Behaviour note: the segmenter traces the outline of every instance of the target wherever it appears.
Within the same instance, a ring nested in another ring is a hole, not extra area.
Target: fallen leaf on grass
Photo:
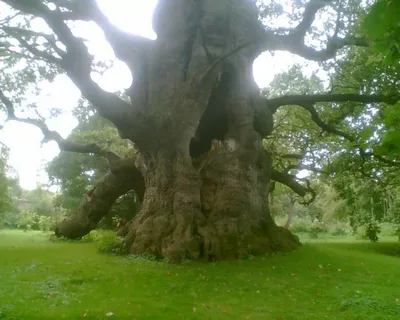
[[[105,314],[105,316],[110,317],[114,315],[114,313],[113,312],[109,312]]]

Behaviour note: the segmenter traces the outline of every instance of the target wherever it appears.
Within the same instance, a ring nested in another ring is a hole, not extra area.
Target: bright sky
[[[43,170],[43,165],[54,158],[59,152],[58,146],[53,142],[48,143],[41,146],[42,134],[38,128],[16,122],[9,122],[0,133],[0,140],[10,147],[10,165],[14,167],[19,174],[21,186],[27,189],[34,189],[38,183],[48,183],[47,173]],[[44,116],[49,108],[60,108],[65,112],[55,119],[49,119],[47,123],[50,129],[57,130],[65,139],[77,124],[77,120],[72,117],[71,112],[76,105],[80,92],[66,76],[60,76],[51,84],[43,84],[43,89],[38,97],[32,97],[38,104],[38,109]],[[151,23],[152,13],[156,4],[157,0],[98,0],[101,7],[113,23],[122,29],[137,34],[154,39],[156,38]],[[303,59],[284,52],[277,52],[273,57],[268,53],[263,54],[254,62],[254,76],[257,83],[260,87],[266,87],[277,73],[286,70],[295,63],[305,63]],[[129,87],[131,80],[130,74],[124,63],[118,62],[102,76],[98,74],[93,74],[93,79],[104,89],[112,92]],[[85,24],[85,28],[79,29],[79,34],[91,39],[90,50],[98,59],[109,59],[113,57],[113,52],[104,39],[102,32],[94,24]],[[311,72],[317,69],[317,64],[308,62],[307,72]]]

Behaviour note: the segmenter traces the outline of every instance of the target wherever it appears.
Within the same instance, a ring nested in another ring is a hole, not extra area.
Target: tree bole
[[[260,48],[248,39],[255,38],[265,30],[258,20],[254,1],[239,1],[234,5],[229,1],[204,1],[164,0],[159,2],[154,17],[154,27],[158,37],[145,59],[146,71],[145,83],[134,83],[130,89],[132,103],[138,111],[130,124],[128,116],[118,128],[123,136],[133,141],[139,153],[136,164],[143,180],[144,192],[143,201],[139,213],[120,234],[125,236],[133,254],[152,254],[160,258],[167,257],[170,262],[178,263],[185,259],[216,260],[242,258],[252,254],[256,255],[279,250],[293,250],[300,245],[298,238],[285,229],[276,226],[269,213],[267,197],[271,173],[271,159],[261,142],[263,137],[272,131],[272,115],[268,111],[260,112],[260,91],[253,79],[252,66]],[[103,193],[98,192],[98,203],[92,202],[93,208],[89,210],[85,203],[78,210],[74,223],[71,219],[58,226],[57,233],[69,237],[78,237],[89,231],[108,210],[112,201],[124,188],[115,188]]]

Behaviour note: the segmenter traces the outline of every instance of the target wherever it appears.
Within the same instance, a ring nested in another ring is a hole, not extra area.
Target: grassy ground
[[[239,261],[210,264],[188,263],[179,266],[141,260],[128,257],[116,257],[98,254],[91,243],[51,243],[47,236],[37,233],[26,233],[15,231],[0,231],[0,319],[219,319],[358,319],[363,320],[400,319],[400,251],[394,242],[373,244],[365,242],[349,243],[341,242],[333,243],[327,242],[307,243],[297,252]]]

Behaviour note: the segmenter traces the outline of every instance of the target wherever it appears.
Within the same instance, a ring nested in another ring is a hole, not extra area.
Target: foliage
[[[319,234],[327,231],[326,227],[325,226],[322,222],[318,222],[316,221],[314,222],[313,222],[309,230],[310,237],[314,239],[318,238],[318,236]]]
[[[363,29],[367,37],[373,44],[375,49],[378,54],[378,58],[384,58],[385,62],[390,63],[395,63],[396,61],[400,61],[400,29],[398,13],[400,10],[400,5],[399,1],[393,0],[377,0],[371,7],[368,14],[363,22]]]
[[[19,220],[19,213],[13,212],[4,212],[0,213],[0,230],[1,228],[10,229],[16,229],[18,228]]]
[[[51,216],[41,215],[35,212],[29,211],[22,211],[19,213],[15,213],[10,215],[10,221],[6,228],[17,228],[21,229],[25,231],[35,230],[39,230],[45,232],[53,230],[55,225],[56,224],[63,219],[64,215],[63,211],[58,210]]]
[[[309,232],[312,221],[306,218],[296,217],[295,216],[294,220],[291,225],[290,230],[294,233],[307,233]]]
[[[47,232],[53,229],[54,225],[54,221],[52,217],[40,215],[38,221],[38,226],[41,231],[46,232]]]
[[[346,229],[347,228],[344,228],[340,226],[336,226],[333,230],[331,234],[334,236],[344,236],[348,235],[348,233]]]
[[[370,221],[366,226],[365,233],[366,238],[370,240],[372,242],[377,242],[379,239],[378,235],[381,231],[381,229],[379,225],[374,221]]]
[[[59,155],[52,160],[46,167],[51,183],[61,189],[55,200],[55,204],[69,210],[74,209],[80,205],[83,195],[90,190],[103,175],[109,170],[107,161],[102,158],[93,156],[86,154],[77,154],[69,152],[61,151]],[[132,144],[125,140],[120,139],[116,128],[108,121],[100,117],[94,112],[89,112],[90,109],[78,108],[74,111],[79,115],[80,124],[70,134],[69,139],[76,142],[93,143],[106,147],[115,152],[122,155],[126,155],[134,154],[134,150]],[[114,228],[116,224],[112,217],[130,219],[136,214],[138,200],[133,192],[130,192],[125,195],[121,196],[114,204],[108,216],[105,217],[100,221],[99,228]]]
[[[14,204],[12,194],[13,187],[18,183],[17,179],[11,179],[8,175],[11,169],[8,164],[9,156],[9,149],[4,145],[0,142],[0,227],[6,224],[7,217],[6,216],[8,213],[14,210]]]
[[[19,215],[19,220],[18,227],[23,230],[25,231],[34,230],[39,230],[39,217],[37,213],[28,211],[22,211]]]
[[[111,256],[97,253],[93,243],[71,242],[50,243],[46,236],[36,233],[25,234],[19,231],[0,231],[0,256],[7,259],[0,259],[1,301],[0,309],[4,314],[4,319],[78,319],[83,318],[106,319],[105,313],[114,312],[114,319],[175,319],[179,316],[184,319],[244,319],[252,315],[260,319],[294,319],[298,320],[329,319],[395,320],[399,318],[399,305],[393,288],[400,287],[398,272],[399,258],[389,255],[389,250],[394,251],[396,243],[378,243],[372,247],[369,243],[318,243],[306,244],[292,254],[281,254],[258,257],[251,260],[227,261],[222,263],[202,264],[191,262],[181,265],[171,265],[163,262],[153,263],[130,256]],[[34,303],[21,307],[21,301]],[[99,306],[99,301],[106,301],[104,305]]]
[[[56,210],[54,202],[54,194],[46,190],[40,186],[30,191],[26,190],[22,190],[20,198],[17,202],[24,202],[20,205],[22,210],[27,210],[35,212],[39,215],[47,216],[51,216],[55,214]]]
[[[96,246],[99,252],[104,253],[111,253],[117,255],[123,255],[129,253],[129,249],[126,244],[123,238],[119,236],[117,236],[115,232],[107,230],[93,230],[87,235],[82,238],[83,241],[87,241],[91,242],[92,241],[96,243]]]
[[[379,106],[344,103],[338,104],[320,103],[317,107],[322,119],[328,123],[334,124],[344,132],[348,132],[355,137],[355,142],[350,142],[320,130],[304,111],[293,106],[281,107],[275,115],[275,131],[264,142],[265,147],[274,153],[274,167],[281,171],[289,170],[292,175],[296,175],[303,169],[307,169],[312,188],[317,191],[316,201],[304,209],[304,213],[315,219],[326,221],[351,218],[353,228],[365,223],[373,216],[378,220],[389,219],[393,222],[400,211],[396,208],[400,193],[395,187],[399,182],[400,172],[397,167],[378,161],[376,157],[368,158],[362,156],[358,146],[362,145],[365,149],[390,159],[396,159],[398,143],[388,143],[398,141],[397,137],[385,138],[400,131],[397,123],[400,116],[398,106],[385,106],[382,112],[377,112]],[[329,84],[333,93],[347,93],[355,90],[367,93],[393,94],[393,83],[399,82],[400,66],[386,65],[380,61],[369,62],[371,68],[365,68],[371,53],[367,50],[351,49],[345,58],[339,58],[334,65],[326,62],[321,65],[328,70],[335,68]],[[284,94],[310,94],[322,92],[324,85],[316,76],[306,77],[302,69],[295,65],[286,72],[276,75],[270,86],[264,91],[266,95],[274,97]],[[279,215],[286,211],[285,206],[279,206],[280,197],[286,197],[290,192],[274,191],[272,209],[275,214]],[[300,207],[295,204],[295,216],[300,216]]]
[[[398,238],[399,242],[400,240],[400,225],[397,225],[396,227],[395,234]]]

